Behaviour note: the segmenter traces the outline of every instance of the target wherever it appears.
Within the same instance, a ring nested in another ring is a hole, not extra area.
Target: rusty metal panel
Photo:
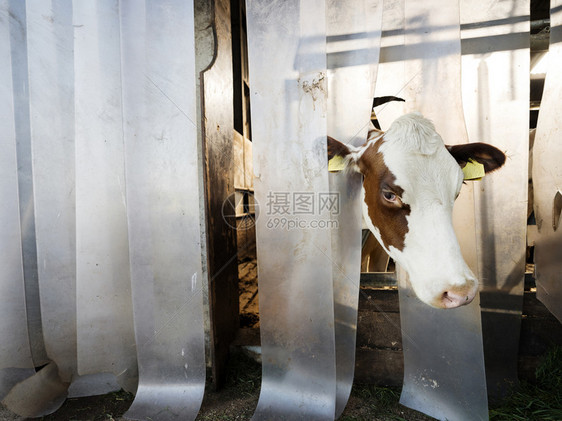
[[[462,70],[463,103],[470,142],[484,142],[492,144],[505,152],[509,159],[498,172],[475,182],[475,203],[478,274],[482,287],[480,294],[488,392],[491,397],[506,394],[517,380],[517,366],[524,285],[526,246],[528,140],[529,126],[529,2],[517,0],[498,2],[491,0],[477,5],[468,0],[461,0],[462,46],[463,51]]]
[[[210,350],[212,378],[215,387],[221,387],[225,377],[230,346],[239,325],[239,310],[237,249],[235,225],[223,215],[224,206],[234,198],[233,119],[233,94],[231,38],[230,0],[216,0],[212,2],[195,2],[198,23],[197,46],[199,61],[204,67],[199,74],[201,94],[201,139],[203,159],[204,183],[201,190],[204,194],[204,210],[206,217],[206,262],[210,321]],[[208,58],[210,63],[206,65]]]
[[[562,114],[560,102],[562,95],[562,70],[560,66],[562,59],[562,1],[554,0],[551,3],[551,21],[550,48],[548,54],[548,67],[537,127],[533,153],[534,208],[538,229],[538,235],[535,245],[535,273],[537,281],[537,297],[562,323],[562,229],[559,228],[562,209],[562,167],[560,159],[562,155]]]

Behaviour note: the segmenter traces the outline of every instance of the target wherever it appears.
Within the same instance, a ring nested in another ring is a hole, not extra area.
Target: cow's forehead
[[[462,182],[462,172],[459,166],[446,148],[442,139],[436,131],[430,121],[418,115],[407,115],[395,122],[384,136],[378,149],[384,160],[385,165],[395,178],[397,183],[405,192],[403,199],[409,203],[428,200],[450,200],[451,195],[457,192]]]
[[[432,122],[422,116],[418,113],[412,113],[402,116],[394,121],[384,136],[385,141],[402,150],[407,153],[423,155],[434,155],[440,148],[444,147],[444,143],[441,137],[436,131]]]
[[[383,141],[379,147],[379,151],[389,172],[395,177],[395,183],[399,186],[410,196],[426,198],[429,193],[449,195],[451,190],[457,190],[462,182],[462,171],[459,166],[443,144],[431,154],[421,154],[404,149],[390,142]]]

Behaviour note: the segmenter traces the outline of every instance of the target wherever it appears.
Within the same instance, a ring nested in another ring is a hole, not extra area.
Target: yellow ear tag
[[[479,180],[484,177],[485,173],[484,165],[476,161],[469,159],[466,165],[462,169],[464,176],[464,180]]]
[[[331,159],[329,160],[328,165],[328,171],[331,172],[338,172],[344,170],[346,165],[345,164],[345,159],[338,155],[336,155]]]

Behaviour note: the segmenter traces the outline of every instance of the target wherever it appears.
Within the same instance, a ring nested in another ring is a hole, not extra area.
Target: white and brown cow
[[[345,145],[332,138],[328,137],[328,155],[330,159],[337,155],[345,158],[347,171],[359,171],[363,176],[363,214],[368,227],[390,256],[407,271],[412,288],[422,301],[434,307],[443,308],[454,308],[471,302],[478,291],[478,281],[463,259],[452,225],[453,204],[459,194],[464,178],[462,169],[470,159],[483,164],[486,173],[496,170],[505,163],[505,155],[493,146],[481,143],[446,146],[431,122],[417,112],[403,116],[394,121],[387,132],[371,130],[367,142],[361,147]]]

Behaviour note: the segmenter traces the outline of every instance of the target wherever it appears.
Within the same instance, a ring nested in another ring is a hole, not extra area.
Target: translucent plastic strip
[[[377,80],[375,90],[375,97],[392,96],[403,97],[407,82],[404,75],[405,65],[403,60],[404,56],[404,0],[385,0],[382,24],[382,31],[380,58],[377,74]],[[394,120],[404,114],[404,102],[392,101],[375,108],[377,119],[383,131],[387,129]]]
[[[462,57],[462,74],[463,102],[470,142],[490,142],[510,157],[500,171],[475,184],[476,235],[480,277],[482,288],[480,294],[488,392],[492,395],[505,394],[517,381],[517,367],[523,298],[526,251],[526,234],[528,175],[529,103],[529,2],[517,0],[498,2],[491,0],[476,4],[468,0],[461,0],[461,14],[463,51],[472,52]],[[501,49],[490,53],[490,46],[498,43],[501,38]]]
[[[180,0],[138,2],[138,0],[121,1],[122,70],[125,150],[126,157],[127,201],[135,334],[139,369],[139,385],[135,399],[125,417],[130,419],[187,420],[196,418],[203,396],[205,381],[205,356],[203,322],[199,202],[195,89],[194,26],[193,3]]]
[[[253,153],[255,194],[261,209],[256,225],[260,299],[260,320],[263,374],[260,398],[253,419],[325,420],[334,418],[336,385],[332,272],[330,218],[330,207],[319,206],[320,193],[329,193],[328,175],[326,161],[326,37],[324,0],[271,2],[264,0],[252,0],[247,3],[248,37],[252,116]],[[317,227],[323,221],[325,229]]]
[[[439,419],[458,420],[476,420],[488,418],[479,301],[477,297],[472,304],[451,310],[438,310],[421,303],[414,295],[406,280],[405,272],[399,273],[401,325],[403,338],[405,371],[401,403]],[[442,0],[433,0],[422,2],[406,0],[405,11],[405,45],[406,63],[405,78],[408,84],[405,90],[406,110],[419,111],[432,120],[446,144],[465,143],[467,139],[462,107],[460,83],[460,28],[458,3]],[[457,200],[453,217],[455,228],[464,258],[473,271],[477,273],[477,266],[474,227],[474,210],[471,184],[466,184]]]
[[[119,2],[115,0],[105,0],[94,2],[74,2],[74,19],[76,139],[76,204],[77,328],[78,368],[80,375],[104,372],[122,376],[121,383],[127,390],[134,391],[136,387],[136,361],[129,265],[123,138],[123,118],[121,100],[121,52],[119,18]]]
[[[60,381],[57,365],[51,362],[32,375],[24,379],[13,387],[3,399],[2,404],[6,406],[9,410],[19,415],[26,417],[35,418],[51,414],[61,407],[65,400],[68,384]]]
[[[75,272],[74,143],[74,85],[72,9],[68,1],[52,1],[30,0],[26,2],[29,80],[29,102],[31,133],[31,142],[33,153],[33,180],[35,195],[35,217],[38,266],[43,333],[48,357],[57,364],[62,381],[69,383],[76,372],[76,299]]]
[[[378,60],[383,7],[381,1],[340,1],[332,0],[327,2],[328,116],[328,134],[343,142],[359,146],[365,142],[369,125]],[[337,224],[332,231],[332,249],[333,269],[337,383],[336,398],[336,419],[343,413],[352,386],[355,366],[355,352],[361,252],[361,177],[339,173],[330,175],[330,191],[339,197],[339,208],[333,218]]]
[[[8,0],[0,0],[0,198],[0,273],[0,400],[17,383],[34,373],[28,334],[26,317],[19,207],[17,171],[14,95],[12,72],[16,69],[12,68],[10,28],[13,24]]]
[[[31,134],[29,108],[28,54],[27,45],[27,28],[26,5],[25,1],[10,0],[6,6],[9,18],[7,22],[10,34],[13,89],[13,100],[14,110],[13,119],[15,130],[17,159],[19,201],[20,209],[21,239],[25,285],[27,319],[29,339],[34,365],[39,366],[45,364],[48,360],[43,339],[41,320],[36,247],[34,197],[32,178]]]
[[[0,61],[3,67],[0,76],[0,195],[0,274],[0,398],[5,406],[12,411],[25,416],[38,417],[55,411],[65,399],[67,384],[61,383],[56,365],[52,364],[36,373],[33,366],[46,360],[41,333],[39,299],[35,256],[35,239],[31,182],[31,155],[29,109],[27,90],[27,63],[25,3],[11,4],[2,0],[0,4]],[[30,392],[30,385],[37,386],[36,393]],[[24,201],[17,200],[22,197],[18,192],[24,190]],[[28,313],[33,320],[28,329]],[[34,350],[30,345],[30,331],[34,344]],[[24,223],[20,225],[23,212]],[[29,284],[24,286],[24,277]]]
[[[537,296],[562,323],[562,231],[560,227],[562,206],[562,164],[560,160],[562,153],[562,113],[560,101],[562,97],[562,43],[562,0],[551,0],[551,18],[550,46],[548,54],[548,66],[535,139],[533,154],[534,209],[539,235],[535,245],[535,272],[537,283]]]
[[[488,420],[486,385],[480,325],[480,314],[467,305],[453,310],[443,310],[432,308],[421,302],[406,283],[407,275],[398,268],[401,323],[404,352],[404,382],[400,400],[401,404],[425,413],[439,420],[461,421],[470,420]]]

